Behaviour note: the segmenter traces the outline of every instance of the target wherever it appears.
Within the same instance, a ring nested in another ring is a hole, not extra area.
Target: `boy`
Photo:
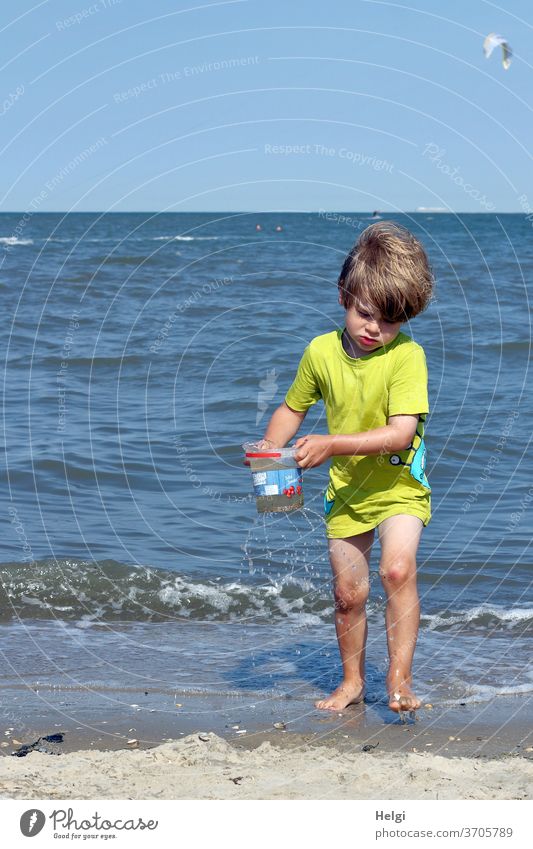
[[[425,473],[424,423],[428,412],[427,371],[423,348],[401,330],[402,324],[423,311],[431,299],[433,279],[424,248],[408,230],[391,222],[381,221],[368,227],[348,254],[338,280],[339,302],[345,309],[345,327],[314,338],[304,351],[294,382],[268,424],[263,445],[284,447],[298,431],[310,406],[322,399],[326,407],[328,435],[307,434],[296,441],[296,458],[303,469],[315,467],[331,459],[329,482],[323,501],[335,600],[335,624],[343,668],[343,681],[330,696],[315,703],[317,708],[337,711],[364,699],[364,671],[367,630],[365,607],[369,589],[369,561],[376,527],[381,547],[380,574],[387,597],[386,622],[389,667],[386,679],[390,708],[395,712],[416,710],[422,704],[411,689],[411,670],[420,616],[416,580],[416,555],[421,533],[431,518],[430,489]]]

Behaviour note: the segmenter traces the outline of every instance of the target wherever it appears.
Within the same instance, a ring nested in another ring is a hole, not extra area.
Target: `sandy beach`
[[[0,732],[0,798],[49,799],[533,799],[533,707],[529,698],[501,698],[485,704],[425,707],[416,722],[402,724],[382,703],[351,706],[339,714],[315,710],[306,699],[251,700],[228,695],[217,696],[178,694],[179,701],[164,709],[164,695],[106,690],[107,710],[102,710],[102,693],[88,690],[57,691],[2,688],[2,698],[6,710]],[[32,744],[41,737],[40,751],[32,750],[23,757],[12,756],[22,745]],[[57,733],[63,739],[50,743],[41,738]]]
[[[533,482],[532,478],[533,128],[533,4],[372,2],[310,3],[220,1],[200,3],[40,2],[5,6],[3,186],[0,216],[3,531],[0,564],[0,795],[17,839],[36,836],[36,811],[74,800],[162,800],[354,800],[353,811],[375,800],[514,800],[523,814],[533,796]],[[311,846],[361,840],[360,818],[322,816],[322,806],[308,804],[325,831],[287,836],[282,817],[235,817],[224,830],[218,817],[168,817],[171,843],[272,843]],[[364,680],[364,703],[329,712],[314,706],[356,676]],[[405,723],[389,708],[389,694],[410,680],[420,708]],[[469,846],[495,844],[497,818],[481,817]],[[245,451],[268,435],[271,451]]]
[[[429,799],[533,799],[533,761],[517,755],[497,759],[448,758],[428,753],[382,754],[347,751],[328,745],[275,745],[265,741],[254,749],[246,749],[212,734],[196,734],[143,751],[100,752],[84,750],[59,757],[33,751],[24,759],[5,757],[0,762],[0,795],[4,798],[49,799]]]

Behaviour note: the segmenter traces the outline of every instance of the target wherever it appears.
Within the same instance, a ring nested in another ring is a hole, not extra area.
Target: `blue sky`
[[[505,8],[484,0],[403,3],[368,0],[323,3],[252,0],[213,3],[127,0],[51,0],[32,3],[23,1],[2,6],[1,209],[42,211],[356,210],[412,211],[420,207],[441,207],[456,211],[533,211],[533,171],[530,150],[533,133],[533,9],[527,0],[507,0]],[[497,50],[488,61],[482,53],[482,40],[490,31],[506,35],[515,53],[510,70],[504,70]]]

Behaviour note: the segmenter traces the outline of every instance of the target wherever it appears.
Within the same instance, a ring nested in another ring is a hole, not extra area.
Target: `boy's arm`
[[[410,444],[415,434],[419,415],[396,415],[389,417],[387,425],[370,431],[352,434],[311,435],[302,437],[296,441],[295,445],[298,450],[294,457],[302,468],[309,468],[320,465],[332,456],[366,455],[388,453],[406,449]]]
[[[275,410],[271,418],[264,436],[263,442],[268,442],[274,447],[284,447],[292,439],[299,429],[306,415],[306,411],[303,412],[295,411],[284,402]]]
[[[264,450],[270,447],[284,448],[295,435],[299,429],[308,409],[321,398],[321,392],[313,364],[311,344],[306,347],[301,358],[295,378],[285,397],[290,399],[288,405],[285,399],[272,415],[263,439],[259,443],[259,448]],[[305,408],[298,411],[295,407]]]

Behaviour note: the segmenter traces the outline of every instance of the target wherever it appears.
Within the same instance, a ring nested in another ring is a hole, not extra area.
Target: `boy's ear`
[[[339,288],[338,295],[338,303],[342,306],[343,306],[342,293],[340,289]]]

